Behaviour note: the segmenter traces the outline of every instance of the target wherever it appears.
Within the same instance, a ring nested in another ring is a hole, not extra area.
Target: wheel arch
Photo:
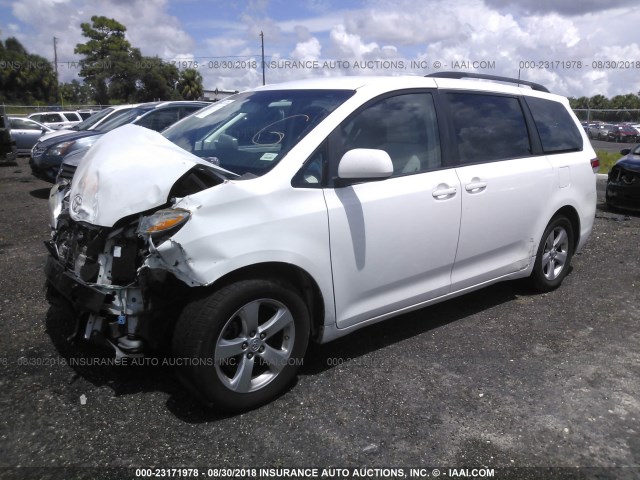
[[[296,289],[308,307],[311,320],[311,339],[317,338],[323,327],[325,315],[325,308],[324,297],[318,284],[308,272],[298,266],[283,262],[263,262],[242,267],[227,273],[211,284],[201,287],[195,287],[199,290],[210,292],[224,287],[237,281],[251,279],[264,279],[285,281]]]
[[[565,205],[554,213],[551,218],[552,219],[559,216],[563,216],[567,218],[571,225],[573,232],[573,245],[572,245],[574,252],[575,252],[580,242],[581,233],[580,226],[581,228],[579,215],[577,211],[573,206],[569,205]]]

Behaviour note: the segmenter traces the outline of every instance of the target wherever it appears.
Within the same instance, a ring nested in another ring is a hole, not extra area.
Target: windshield
[[[102,110],[89,117],[85,120],[79,123],[72,127],[73,130],[87,130],[115,110],[112,108],[106,108]]]
[[[105,133],[123,125],[131,123],[137,119],[137,118],[146,113],[154,107],[147,107],[145,108],[139,107],[124,111],[125,112],[115,117],[106,121],[102,124],[95,128],[95,130]]]
[[[354,93],[350,90],[283,90],[250,92],[235,95],[206,108],[162,132],[166,138],[193,154],[239,175],[259,176],[273,168],[282,158],[293,147],[322,120]]]

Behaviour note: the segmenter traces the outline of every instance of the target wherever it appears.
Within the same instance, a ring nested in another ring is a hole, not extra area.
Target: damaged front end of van
[[[117,142],[108,135],[92,148],[76,172],[73,184],[55,187],[51,197],[54,221],[51,240],[45,242],[49,253],[45,270],[48,287],[71,302],[76,313],[76,335],[113,349],[116,357],[139,356],[150,350],[163,349],[171,323],[190,287],[201,284],[190,257],[175,236],[198,212],[198,205],[188,201],[188,195],[226,183],[230,173],[198,159],[156,133],[140,127],[130,126],[118,132]],[[122,144],[128,145],[124,156]]]

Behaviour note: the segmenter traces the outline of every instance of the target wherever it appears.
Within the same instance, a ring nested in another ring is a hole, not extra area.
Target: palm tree
[[[203,94],[202,75],[194,69],[185,69],[180,73],[180,77],[178,83],[178,88],[184,99],[191,100],[195,100],[201,98]]]

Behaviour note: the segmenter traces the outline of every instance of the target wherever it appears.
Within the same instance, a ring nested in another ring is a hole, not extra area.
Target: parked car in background
[[[72,111],[56,111],[54,112],[40,112],[31,114],[27,117],[45,125],[55,130],[70,127],[79,123],[84,119],[76,112]]]
[[[9,162],[14,161],[17,157],[17,152],[15,140],[11,136],[11,126],[8,118],[4,112],[4,108],[0,106],[0,162]]]
[[[608,175],[605,198],[608,207],[635,210],[640,210],[640,145],[636,145],[633,149],[626,148],[619,151],[623,155],[610,170]]]
[[[11,136],[15,141],[18,155],[30,155],[32,148],[39,139],[45,134],[54,130],[32,119],[20,117],[9,117],[9,121],[11,126]]]
[[[127,105],[123,105],[108,107],[96,113],[80,123],[70,127],[53,131],[53,132],[43,135],[42,140],[44,140],[72,132],[90,130],[94,130],[107,121],[117,117],[134,108],[141,104],[129,104]]]
[[[602,124],[598,127],[596,136],[592,138],[594,138],[598,140],[603,140],[607,141],[609,137],[610,132],[614,131],[615,126],[611,124]]]
[[[86,154],[65,197],[61,198],[54,186],[50,200],[56,227],[47,246],[50,254],[45,269],[50,301],[66,298],[75,310],[77,336],[111,348],[118,358],[166,352],[173,355],[179,379],[207,405],[229,410],[247,410],[273,400],[292,383],[310,342],[325,343],[392,316],[398,331],[405,328],[399,315],[505,280],[527,278],[538,291],[555,290],[569,272],[572,256],[582,248],[591,233],[596,209],[596,155],[566,98],[551,94],[543,86],[514,79],[457,72],[430,76],[326,78],[264,86],[225,99],[169,127],[161,134],[129,124],[105,134]],[[509,82],[465,81],[460,76]]]
[[[126,124],[133,123],[159,132],[173,123],[210,104],[209,102],[191,101],[171,101],[169,102],[155,102],[142,104],[134,108],[129,109],[122,114],[99,125],[96,129],[80,131],[42,140],[36,143],[31,152],[30,164],[33,176],[54,183],[64,156],[74,151],[90,147],[105,133]]]
[[[604,125],[602,122],[595,122],[591,124],[590,124],[587,131],[588,137],[588,138],[593,139],[598,139],[598,134],[600,129],[604,127],[605,123]]]
[[[638,133],[636,129],[629,125],[623,124],[613,125],[613,128],[608,131],[607,140],[622,143],[636,142],[638,138]]]
[[[581,122],[581,125],[583,129],[587,134],[588,132],[589,126],[588,122]]]

